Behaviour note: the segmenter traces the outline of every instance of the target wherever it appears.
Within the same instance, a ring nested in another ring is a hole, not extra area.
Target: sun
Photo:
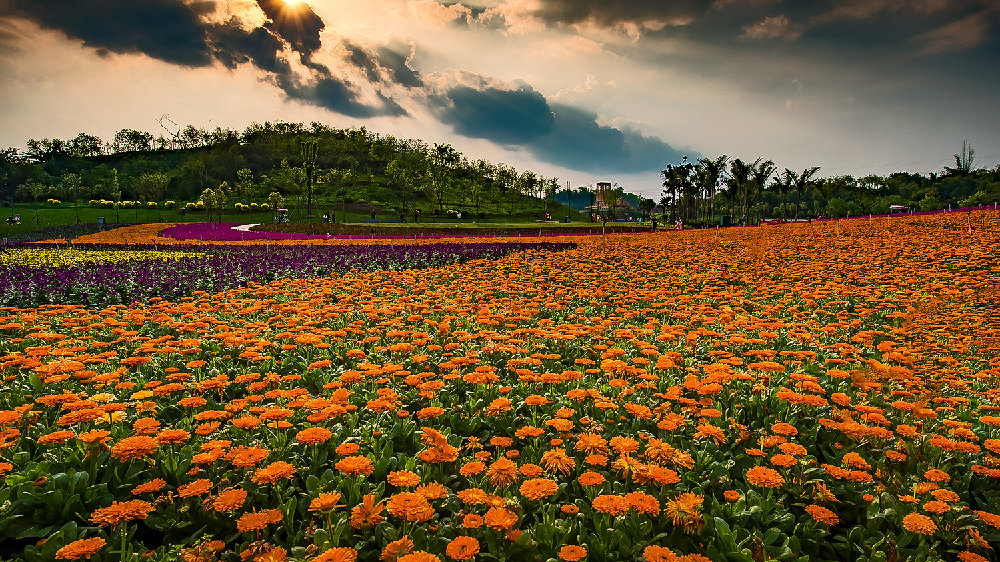
[[[300,9],[308,6],[308,2],[305,0],[284,0],[286,8],[291,9]]]

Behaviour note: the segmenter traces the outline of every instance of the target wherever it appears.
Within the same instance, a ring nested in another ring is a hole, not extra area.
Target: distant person
[[[746,215],[744,214],[742,214],[739,223],[740,226],[745,226],[746,224]]]
[[[400,221],[401,223],[405,223],[405,214],[406,213],[402,212],[400,214]]]
[[[370,218],[373,220],[376,219],[376,214],[375,210],[371,210],[370,214]]]
[[[460,211],[459,210],[456,214],[457,219],[460,220],[462,219],[462,212]]]
[[[652,226],[651,231],[654,232],[656,232],[657,228],[657,219],[654,217],[653,216],[651,220]]]
[[[414,212],[414,222],[417,223],[421,213],[421,210],[419,209],[415,209]]]
[[[328,213],[324,213],[322,216],[325,223],[330,223],[330,216]]]

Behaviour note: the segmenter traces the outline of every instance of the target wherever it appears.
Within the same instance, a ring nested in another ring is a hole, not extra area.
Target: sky
[[[469,157],[507,163],[577,187],[606,180],[658,200],[663,167],[682,159],[723,154],[753,160],[760,156],[794,170],[820,165],[819,176],[940,172],[968,140],[975,150],[975,165],[993,168],[1000,163],[1000,0],[386,0],[0,0],[0,146],[24,147],[28,138],[72,138],[82,131],[110,140],[118,129],[131,128],[164,135],[177,124],[238,129],[263,121],[321,122],[334,127],[365,127],[374,132],[452,145]]]

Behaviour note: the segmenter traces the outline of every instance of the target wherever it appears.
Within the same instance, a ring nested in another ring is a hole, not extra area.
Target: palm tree
[[[744,203],[744,214],[748,214],[749,208],[759,197],[771,176],[776,170],[775,164],[770,160],[763,161],[763,158],[758,158],[754,163],[752,167],[751,182],[747,200]]]
[[[782,199],[782,219],[787,221],[787,203],[788,197],[794,186],[798,177],[797,173],[787,168],[785,168],[783,173],[775,179],[774,187],[776,188]]]
[[[731,202],[737,205],[738,208],[733,210],[741,210],[745,208],[751,181],[751,175],[756,164],[749,164],[745,162],[740,158],[736,158],[730,162],[729,176],[726,181]],[[745,217],[745,210],[743,214]]]
[[[698,168],[702,171],[701,178],[706,197],[710,199],[709,208],[710,219],[714,222],[715,218],[715,196],[726,169],[728,158],[726,155],[721,155],[713,160],[708,158],[702,158],[698,160]]]
[[[812,178],[821,167],[812,167],[806,169],[797,177],[792,190],[797,196],[795,211],[795,219],[798,219],[802,196],[805,191],[812,183]]]

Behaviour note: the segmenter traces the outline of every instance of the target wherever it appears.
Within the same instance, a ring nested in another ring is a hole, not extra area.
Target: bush
[[[168,208],[166,209],[173,208],[176,204],[176,202],[172,200],[168,200],[163,203],[164,208]]]
[[[61,205],[61,201],[58,200],[53,198],[49,198],[51,199],[47,199],[47,204],[51,205],[52,206],[56,206]]]
[[[151,209],[155,209],[159,207],[158,206],[157,202],[151,201],[147,203],[147,207]]]

